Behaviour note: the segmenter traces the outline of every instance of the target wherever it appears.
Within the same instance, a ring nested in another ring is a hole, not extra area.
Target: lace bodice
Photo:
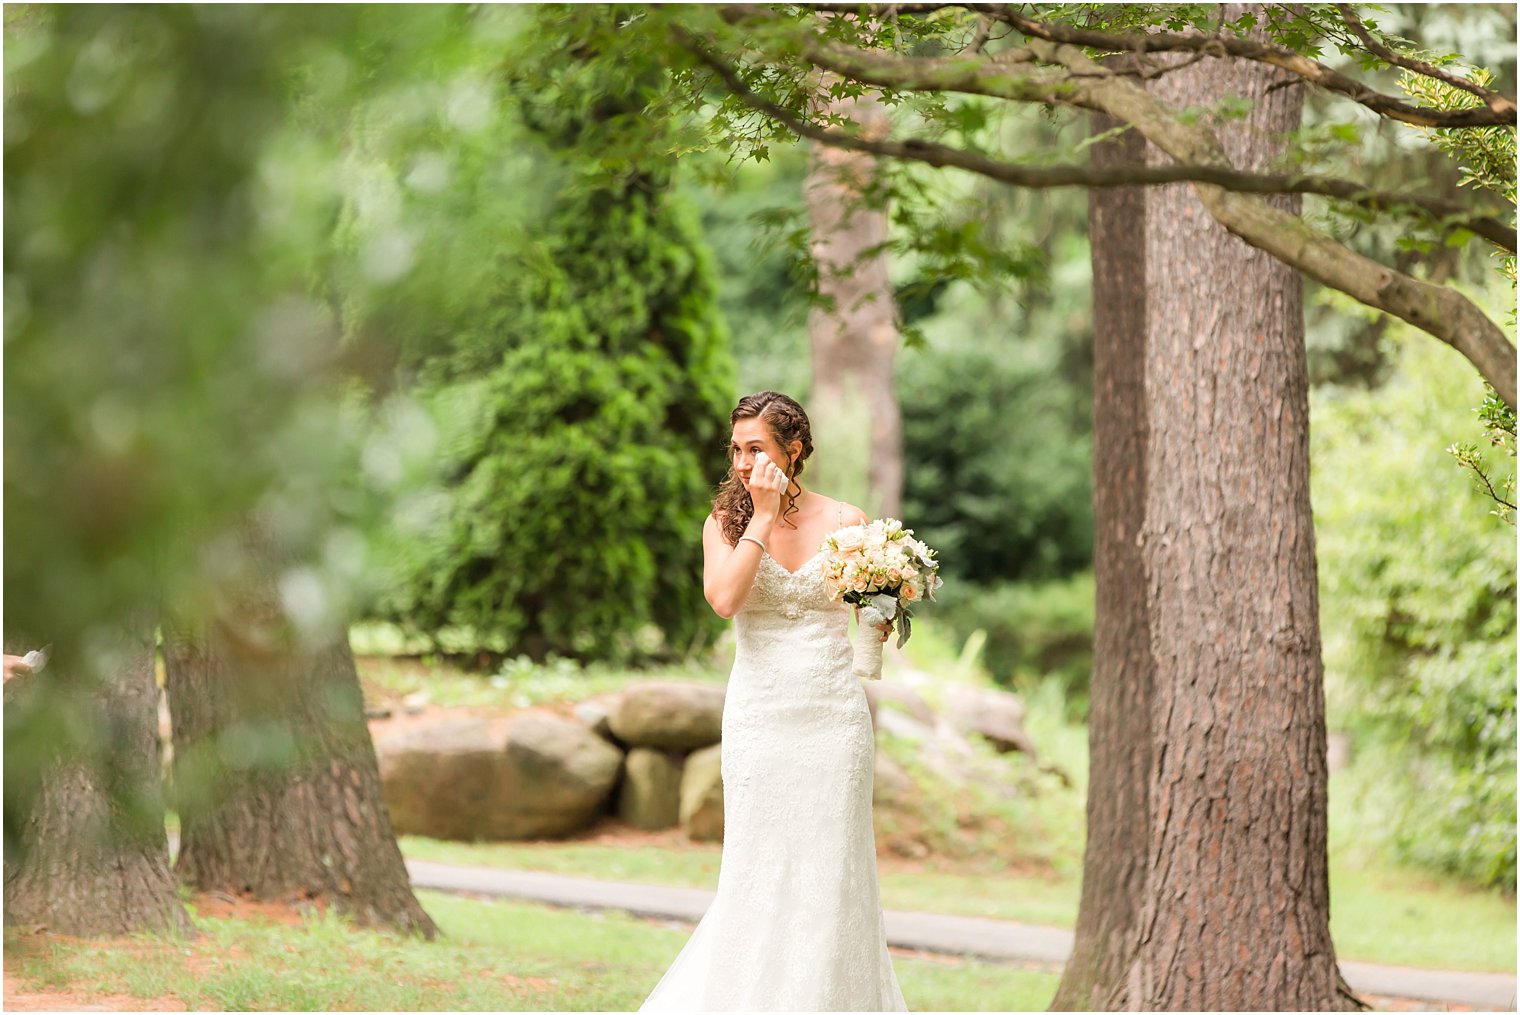
[[[795,572],[789,571],[766,552],[762,554],[754,582],[745,601],[736,615],[736,620],[743,615],[753,620],[761,614],[773,614],[790,621],[800,620],[804,614],[817,612],[841,615],[848,619],[849,607],[843,603],[829,599],[820,570],[823,553],[821,549]]]

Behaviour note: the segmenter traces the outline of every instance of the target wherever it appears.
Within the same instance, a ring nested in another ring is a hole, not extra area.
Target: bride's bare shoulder
[[[844,501],[835,501],[836,508],[840,525],[866,524],[870,521],[869,516],[857,506]]]

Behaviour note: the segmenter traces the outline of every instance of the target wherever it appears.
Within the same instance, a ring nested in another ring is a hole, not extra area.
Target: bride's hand
[[[891,634],[893,629],[893,623],[885,620],[882,624],[874,625],[874,629],[880,634],[879,640],[883,642],[887,641]],[[860,606],[855,606],[855,619],[862,629],[865,625],[860,615]]]
[[[748,478],[744,482],[753,502],[756,514],[765,514],[772,517],[780,513],[782,493],[789,487],[789,480],[781,468],[771,461],[764,452],[758,452]]]

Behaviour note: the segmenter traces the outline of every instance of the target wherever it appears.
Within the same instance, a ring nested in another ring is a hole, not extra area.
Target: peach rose
[[[846,554],[858,552],[865,544],[865,535],[860,526],[852,526],[840,530],[835,536],[835,542],[839,549]]]
[[[908,602],[912,602],[918,599],[918,591],[912,583],[905,583],[900,590],[900,596],[903,601]]]

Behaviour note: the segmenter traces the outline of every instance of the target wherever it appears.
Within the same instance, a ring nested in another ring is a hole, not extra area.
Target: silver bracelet
[[[767,551],[765,543],[756,537],[751,536],[746,534],[739,537],[739,541],[747,540],[753,542],[760,547],[763,553]]]

